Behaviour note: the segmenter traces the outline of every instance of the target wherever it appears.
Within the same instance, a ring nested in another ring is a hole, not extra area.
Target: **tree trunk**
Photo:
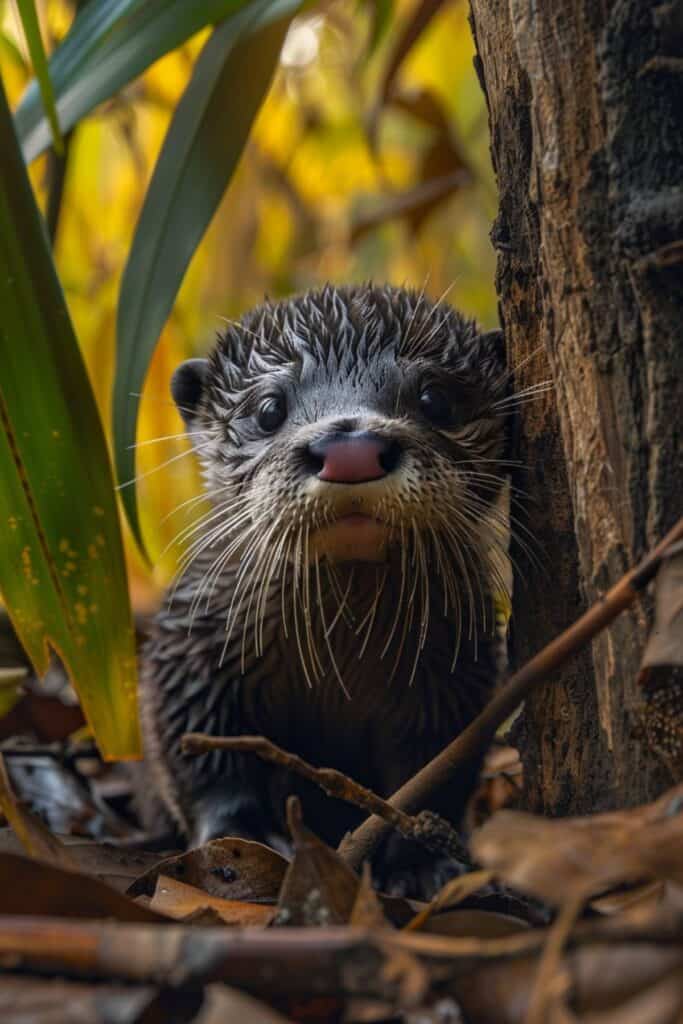
[[[683,403],[683,106],[683,0],[654,4],[647,0],[470,0],[479,76],[488,102],[492,155],[501,201],[491,238],[498,251],[497,285],[501,316],[517,390],[551,376],[555,389],[523,407],[520,457],[530,467],[520,484],[530,492],[528,523],[545,555],[546,574],[530,571],[526,590],[517,588],[513,620],[519,659],[538,649],[618,579],[683,513],[681,426]],[[650,619],[647,605],[625,615],[564,673],[529,702],[515,732],[524,760],[527,805],[547,813],[579,812],[642,801],[656,794],[670,778],[648,744],[637,738],[633,712],[642,699],[636,679]]]

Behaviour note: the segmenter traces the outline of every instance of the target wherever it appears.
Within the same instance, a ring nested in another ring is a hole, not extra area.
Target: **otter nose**
[[[312,467],[320,480],[338,483],[359,483],[379,479],[385,476],[396,467],[400,454],[400,446],[394,441],[366,432],[334,434],[310,444],[308,450]]]

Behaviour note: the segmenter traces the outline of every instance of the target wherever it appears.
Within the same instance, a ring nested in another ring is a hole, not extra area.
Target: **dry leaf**
[[[184,854],[165,859],[137,879],[127,890],[130,896],[153,895],[159,875],[164,875],[197,887],[212,896],[233,900],[276,901],[288,864],[284,857],[265,845],[249,840],[228,837],[211,841]]]
[[[255,903],[224,899],[210,895],[196,887],[161,874],[157,880],[154,895],[149,905],[151,909],[174,919],[183,920],[199,911],[210,909],[214,911],[217,919],[228,925],[264,927],[269,924],[275,913],[274,908]]]
[[[140,877],[142,873],[156,866],[162,858],[172,855],[170,851],[165,854],[92,841],[77,839],[66,836],[60,840],[67,851],[75,870],[98,878],[120,892],[125,892],[134,880]],[[25,851],[12,829],[0,829],[0,853],[5,852],[22,855]]]
[[[404,930],[410,931],[421,930],[434,912],[454,906],[483,887],[489,884],[493,877],[493,871],[475,871],[452,879],[444,885],[425,908],[418,913]]]
[[[556,905],[564,901],[571,892],[598,893],[612,886],[644,880],[663,879],[681,883],[683,879],[683,784],[671,790],[654,803],[630,810],[570,819],[551,820],[525,813],[505,810],[497,813],[472,837],[471,847],[475,858],[511,885],[523,891],[530,892]]]
[[[385,914],[382,903],[373,885],[371,871],[369,863],[365,861],[349,921],[350,925],[360,927],[392,927]]]
[[[336,852],[329,847],[303,824],[299,799],[290,796],[287,803],[287,820],[294,847],[294,856],[285,876],[279,896],[277,921],[289,925],[311,925],[316,926],[348,923],[354,906],[360,882],[358,878]]]
[[[138,904],[95,878],[22,856],[9,853],[0,853],[0,915],[33,915],[63,917],[96,918],[104,917],[126,922],[164,922],[166,919]]]

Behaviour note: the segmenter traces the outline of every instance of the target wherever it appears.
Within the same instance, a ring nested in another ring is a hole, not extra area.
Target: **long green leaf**
[[[113,403],[114,443],[118,478],[125,485],[135,476],[135,440],[138,399],[158,337],[169,314],[188,265],[226,189],[241,154],[252,123],[270,83],[289,22],[302,0],[255,0],[215,30],[198,59],[194,74],[177,108],[167,134],[144,203],[121,286],[117,323],[117,365]],[[143,551],[134,487],[125,486],[122,492],[127,517]]]
[[[49,61],[49,73],[56,96],[56,106],[62,131],[66,132],[99,103],[108,99],[162,56],[183,43],[201,29],[217,22],[244,6],[246,0],[90,0],[76,18],[69,32]],[[15,114],[15,121],[26,161],[30,162],[50,144],[50,131],[36,82],[31,82],[28,87]]]
[[[40,92],[50,128],[54,149],[61,155],[63,151],[63,142],[60,130],[53,91],[34,0],[17,0],[18,8],[35,75],[39,86]]]
[[[49,251],[41,218],[32,192],[0,79],[0,392],[0,589],[23,646],[40,675],[48,668],[49,644],[61,655],[105,757],[131,757],[139,751],[135,651],[121,536],[110,464],[99,415]]]

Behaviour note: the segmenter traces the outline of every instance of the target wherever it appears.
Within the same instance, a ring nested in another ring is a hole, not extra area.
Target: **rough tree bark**
[[[546,555],[547,575],[531,572],[526,590],[517,592],[514,620],[519,659],[536,650],[604,592],[683,512],[681,437],[683,394],[683,0],[473,0],[469,0],[478,72],[488,102],[492,156],[500,193],[499,213],[491,235],[498,252],[497,284],[501,316],[518,389],[552,376],[554,391],[523,407],[521,457],[531,468],[521,483],[530,492],[529,523]],[[654,796],[669,777],[649,745],[637,739],[632,710],[643,699],[635,680],[650,618],[645,606],[602,635],[590,652],[529,703],[516,730],[524,761],[527,804],[545,813],[566,813],[634,803]]]

